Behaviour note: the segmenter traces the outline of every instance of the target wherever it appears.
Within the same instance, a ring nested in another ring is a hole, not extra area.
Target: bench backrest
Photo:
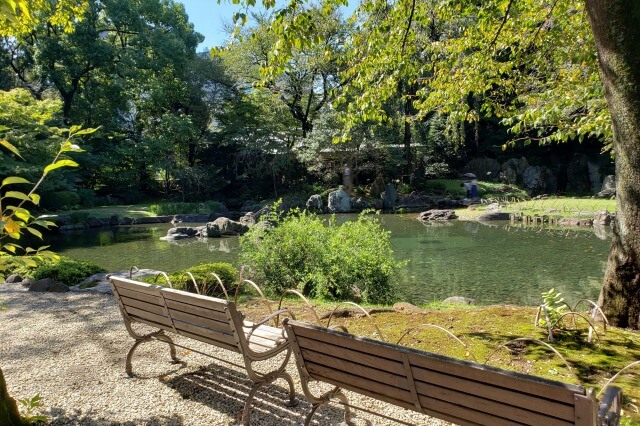
[[[286,319],[285,326],[301,375],[308,379],[326,382],[342,388],[399,406],[463,425],[594,425],[597,404],[582,387],[547,380],[385,343]]]
[[[156,285],[151,285],[120,277],[112,276],[110,282],[121,311],[125,319],[146,324],[154,327],[173,332],[197,340],[237,352],[242,352],[239,340],[236,324],[242,325],[242,318],[236,309],[234,303],[227,300],[204,296]]]

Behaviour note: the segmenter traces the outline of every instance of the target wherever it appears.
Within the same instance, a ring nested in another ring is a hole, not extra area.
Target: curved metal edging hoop
[[[331,320],[339,307],[345,304],[353,305],[362,311],[370,321],[376,330],[382,341],[388,341],[386,337],[382,332],[373,319],[369,313],[362,307],[354,302],[346,301],[347,302],[342,302],[336,306],[329,316],[328,318],[326,327],[330,329]]]
[[[434,328],[440,330],[444,332],[454,339],[459,343],[466,349],[468,354],[472,357],[475,362],[478,363],[478,361],[474,354],[470,351],[467,345],[460,339],[452,333],[444,328],[435,324],[425,323],[406,329],[396,343],[398,346],[403,338],[413,331],[417,329],[431,327],[429,328]]]
[[[130,280],[133,276],[133,272],[135,268],[135,272],[139,272],[139,268],[137,266],[132,266],[130,269],[129,274],[129,278]]]
[[[319,317],[316,311],[310,303],[307,298],[298,291],[294,289],[287,289],[281,296],[278,305],[278,310],[280,310],[284,298],[287,293],[291,293],[296,295],[302,299],[310,309],[314,316],[316,321],[317,325],[321,326],[321,322]]]
[[[603,385],[601,389],[595,397],[599,397],[602,392],[625,371],[638,365],[640,365],[640,360],[631,363],[626,366],[619,371],[610,379]]]
[[[186,276],[190,277],[195,289],[197,294],[201,294],[199,287],[195,278],[191,272],[187,271],[180,276],[180,277],[178,281],[182,283],[182,279]],[[186,289],[186,284],[185,287]]]
[[[230,298],[226,288],[223,284],[222,280],[221,279],[216,273],[212,272],[206,278],[204,283],[203,285],[205,293],[207,289],[209,289],[208,285],[210,277],[212,276],[216,279],[224,294],[227,301],[230,301]]]
[[[260,301],[264,303],[267,306],[269,314],[270,313],[274,312],[272,304],[270,300],[266,298],[264,294],[257,284],[250,280],[245,279],[241,281],[241,282],[236,289],[234,297],[234,302],[237,306],[237,299],[240,290],[243,284],[248,283],[258,292],[261,297]],[[278,319],[273,320],[277,323]]]
[[[169,277],[165,272],[159,271],[156,275],[154,279],[154,283],[157,283],[158,277],[163,276],[165,279],[170,288],[174,289],[173,288],[173,286]]]
[[[578,384],[581,384],[580,380],[574,372],[567,360],[552,346],[545,342],[536,339],[524,337],[525,338],[519,338],[513,339],[509,341],[499,345],[487,358],[484,363],[486,365],[493,356],[499,350],[509,344],[514,342],[521,341],[527,341],[539,344],[544,346],[551,350],[553,353],[561,359],[571,374]]]

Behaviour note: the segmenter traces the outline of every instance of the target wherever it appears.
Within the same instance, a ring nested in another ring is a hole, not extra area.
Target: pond
[[[522,305],[536,305],[540,303],[542,292],[554,287],[571,303],[583,298],[597,299],[611,240],[598,238],[591,229],[579,230],[528,228],[503,224],[490,226],[476,222],[456,222],[440,224],[423,224],[415,219],[416,215],[383,215],[380,219],[384,228],[391,231],[391,241],[398,259],[410,261],[398,274],[395,284],[398,298],[415,304],[446,299],[450,296],[470,297],[482,304],[503,303]],[[163,225],[121,227],[62,234],[51,238],[52,249],[62,254],[76,259],[89,260],[111,271],[129,269],[132,265],[171,272],[206,262],[229,262],[237,265],[239,246],[237,236],[203,241],[183,240],[173,244],[159,240],[172,225]],[[337,222],[354,219],[356,215],[340,215]]]

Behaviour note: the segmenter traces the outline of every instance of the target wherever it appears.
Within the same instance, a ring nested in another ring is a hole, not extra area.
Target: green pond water
[[[566,300],[571,303],[583,298],[597,299],[610,244],[609,238],[600,239],[590,230],[559,230],[517,227],[506,224],[490,226],[475,222],[457,222],[442,224],[423,224],[415,219],[416,215],[384,215],[380,217],[383,227],[391,232],[391,240],[397,258],[410,261],[396,276],[394,285],[399,299],[417,304],[453,296],[470,297],[483,304],[508,303],[523,305],[538,305],[541,300],[540,293],[554,287],[565,296]],[[110,271],[129,269],[132,265],[172,272],[206,262],[229,262],[237,266],[239,250],[238,237],[230,237],[200,241],[190,239],[171,244],[160,239],[172,225],[164,225],[122,227],[62,234],[51,238],[49,242],[55,251],[73,258],[92,261]],[[356,215],[342,215],[337,218],[338,222],[355,219]]]

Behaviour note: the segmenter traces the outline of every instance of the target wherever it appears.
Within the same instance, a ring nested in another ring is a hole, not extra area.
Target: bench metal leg
[[[255,381],[245,402],[242,417],[243,425],[248,426],[250,425],[250,418],[251,404],[259,388],[264,385],[269,384],[280,378],[285,379],[289,385],[289,399],[284,405],[288,407],[293,407],[298,405],[298,401],[295,397],[294,383],[292,378],[287,372],[280,372],[279,374],[265,377],[265,380]]]
[[[135,335],[135,342],[127,354],[126,358],[125,367],[126,372],[129,377],[133,377],[135,376],[132,370],[132,358],[135,351],[137,347],[143,343],[155,340],[163,341],[169,345],[171,358],[174,363],[180,363],[181,361],[177,356],[175,346],[172,339],[161,331],[158,331],[145,336]],[[135,334],[129,333],[133,336]]]
[[[346,396],[339,388],[336,388],[328,392],[318,399],[314,398],[315,402],[312,404],[312,408],[308,414],[305,419],[304,426],[309,426],[312,418],[318,408],[329,403],[331,398],[335,398],[339,400],[342,404],[344,408],[344,422],[339,426],[348,426],[353,425],[351,418],[351,412],[348,405],[348,400]]]

